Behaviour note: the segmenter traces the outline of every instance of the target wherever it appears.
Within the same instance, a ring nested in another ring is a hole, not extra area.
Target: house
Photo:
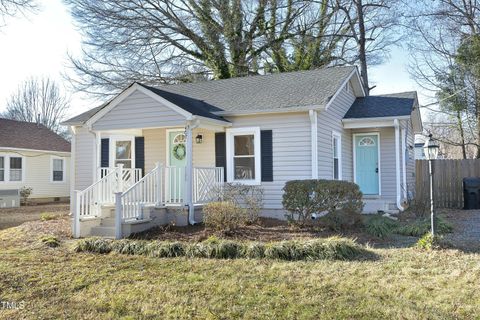
[[[68,200],[70,193],[70,143],[57,134],[40,124],[0,118],[0,190],[18,190],[23,187],[31,187],[32,191],[30,198],[37,202],[44,202]]]
[[[111,234],[114,228],[118,237],[140,229],[142,224],[160,223],[159,215],[167,216],[173,206],[188,207],[188,221],[193,224],[199,219],[195,209],[214,198],[212,190],[225,181],[262,186],[264,193],[263,216],[283,218],[282,189],[286,181],[297,179],[342,179],[356,182],[364,194],[365,212],[390,211],[402,210],[408,195],[413,193],[415,169],[413,149],[406,147],[413,145],[414,134],[423,130],[415,92],[376,96],[366,96],[356,67],[347,66],[323,69],[155,87],[134,83],[107,103],[77,116],[65,122],[73,133],[73,161],[75,197],[73,205],[75,215],[74,228],[76,237],[91,234]]]

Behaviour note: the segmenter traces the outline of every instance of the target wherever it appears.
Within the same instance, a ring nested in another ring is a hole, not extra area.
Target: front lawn
[[[377,259],[349,261],[288,262],[260,259],[244,259],[226,260],[191,258],[158,258],[112,254],[105,255],[73,252],[71,248],[74,241],[65,237],[68,222],[63,229],[58,227],[62,219],[25,224],[19,227],[0,231],[0,301],[24,302],[24,309],[0,309],[0,318],[11,319],[55,319],[59,318],[108,319],[126,318],[137,319],[182,319],[186,318],[207,319],[331,319],[346,318],[351,319],[396,318],[413,319],[426,318],[439,319],[460,318],[471,319],[480,317],[480,255],[454,250],[443,250],[427,252],[411,248],[368,249],[375,253]],[[60,240],[60,246],[52,249],[40,241],[50,225],[56,225],[51,233]]]

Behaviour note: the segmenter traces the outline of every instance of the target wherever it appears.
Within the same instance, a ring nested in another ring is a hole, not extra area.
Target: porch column
[[[185,131],[186,147],[186,156],[185,179],[185,203],[188,207],[189,212],[188,219],[190,224],[195,224],[194,215],[194,210],[192,194],[193,186],[193,178],[192,180],[193,172],[193,127],[191,122],[187,122]]]

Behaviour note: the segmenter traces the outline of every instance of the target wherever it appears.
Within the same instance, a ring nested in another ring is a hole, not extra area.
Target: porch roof
[[[416,102],[416,91],[411,92],[405,92],[392,94],[373,96],[361,97],[356,99],[344,117],[345,119],[373,118],[403,116],[410,116],[413,110]]]

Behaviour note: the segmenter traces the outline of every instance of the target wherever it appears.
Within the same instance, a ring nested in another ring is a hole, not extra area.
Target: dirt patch
[[[48,204],[46,205],[24,206],[17,208],[4,208],[0,209],[0,230],[17,226],[29,221],[39,221],[42,213],[52,213],[56,215],[67,215],[69,212],[69,205],[63,204]]]

